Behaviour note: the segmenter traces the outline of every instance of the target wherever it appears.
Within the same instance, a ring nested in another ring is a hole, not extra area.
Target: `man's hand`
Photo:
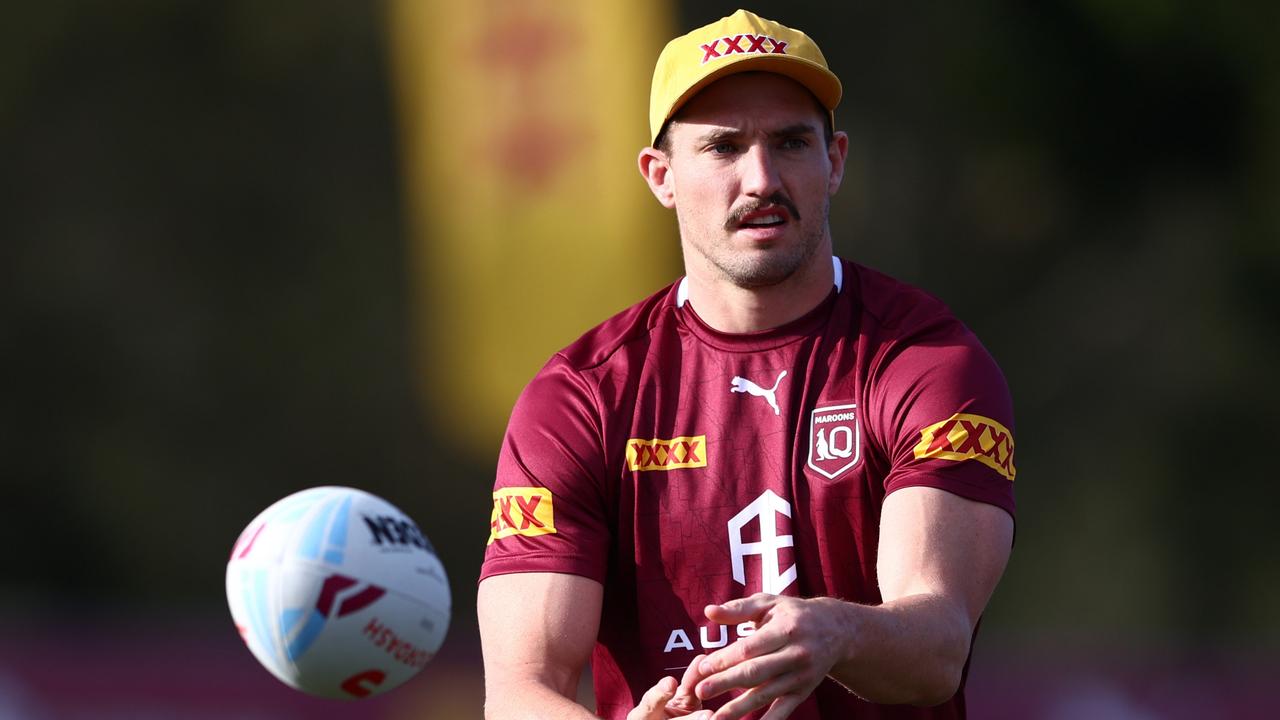
[[[713,622],[729,626],[753,620],[756,632],[695,663],[702,678],[695,686],[697,697],[705,701],[733,689],[748,689],[745,693],[727,703],[714,713],[715,720],[729,720],[766,706],[771,707],[762,720],[783,720],[817,687],[841,656],[838,641],[852,636],[854,624],[843,603],[827,598],[803,599],[759,593],[749,597],[706,607],[705,614]]]
[[[673,720],[679,718],[690,720],[711,720],[711,711],[699,711],[701,702],[694,692],[694,686],[701,676],[698,670],[700,661],[706,656],[700,655],[693,659],[679,683],[669,676],[663,678],[643,695],[639,705],[627,715],[627,720]]]

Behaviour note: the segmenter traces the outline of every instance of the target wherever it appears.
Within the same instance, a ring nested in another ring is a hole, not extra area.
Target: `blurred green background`
[[[97,638],[82,662],[108,664],[128,649],[145,666],[142,626],[165,638],[198,637],[180,653],[193,670],[210,657],[245,668],[243,705],[208,712],[250,717],[260,701],[281,717],[292,704],[241,648],[226,612],[222,573],[232,542],[256,512],[293,490],[320,484],[354,485],[386,497],[414,517],[439,550],[454,582],[454,624],[443,657],[425,672],[473,694],[441,711],[420,688],[383,707],[388,715],[479,716],[474,588],[486,537],[494,458],[469,455],[446,441],[420,392],[404,195],[384,5],[340,2],[57,2],[12,6],[0,33],[0,368],[5,379],[0,445],[4,497],[0,696],[8,689],[13,717],[59,717],[41,706],[54,681],[23,674],[29,654]],[[1203,681],[1198,708],[1247,710],[1252,676],[1280,668],[1280,538],[1274,518],[1280,498],[1269,436],[1280,429],[1280,202],[1280,4],[1138,0],[836,5],[792,0],[749,7],[814,35],[846,87],[837,122],[851,134],[850,171],[830,217],[839,253],[926,288],[950,304],[1001,362],[1015,396],[1019,450],[1017,549],[984,621],[973,673],[975,715],[997,717],[1002,684],[1021,677],[1022,708],[1063,708],[1061,695],[1103,704],[1114,717],[1174,717],[1155,691]],[[680,33],[733,11],[732,3],[684,0],[672,12]]]

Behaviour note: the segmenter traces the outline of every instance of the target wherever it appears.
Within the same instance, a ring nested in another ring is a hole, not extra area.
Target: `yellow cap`
[[[774,72],[789,77],[806,87],[833,116],[843,92],[840,81],[830,70],[818,46],[804,33],[740,9],[732,15],[670,41],[659,56],[652,81],[650,104],[651,141],[655,142],[667,121],[696,93],[718,79],[731,74],[748,71]]]

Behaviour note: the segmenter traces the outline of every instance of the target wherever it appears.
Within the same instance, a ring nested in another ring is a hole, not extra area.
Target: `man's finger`
[[[785,720],[804,700],[808,696],[784,695],[773,702],[768,711],[760,720]]]
[[[738,664],[724,671],[713,675],[701,681],[696,688],[697,696],[705,701],[714,698],[734,689],[749,690],[773,682],[778,678],[787,674],[788,670],[787,659],[774,654],[759,658],[755,658]]]
[[[639,703],[627,716],[627,720],[646,720],[662,718],[661,708],[674,696],[677,688],[677,682],[673,677],[667,676],[661,679],[643,695]]]
[[[698,672],[703,679],[702,684],[709,678],[717,674],[736,667],[749,660],[773,653],[786,645],[787,638],[781,634],[762,630],[746,638],[739,640],[701,660],[698,664]],[[705,699],[708,695],[698,694]]]
[[[725,624],[736,623],[757,619],[778,601],[779,596],[763,593],[756,593],[746,598],[734,599],[718,605],[707,605],[704,609],[704,614],[714,622]]]
[[[665,707],[669,714],[676,715],[691,713],[701,708],[701,702],[697,696],[694,689],[702,677],[698,669],[700,662],[705,656],[701,654],[693,659],[685,670],[672,699],[667,702]]]
[[[680,681],[681,686],[696,684],[696,681],[701,678],[698,669],[701,660],[707,657],[705,653],[695,656],[686,668]]]
[[[783,695],[787,681],[780,679],[776,679],[771,682],[755,687],[736,697],[717,710],[713,716],[714,720],[736,720],[754,711],[767,706],[787,697]],[[787,716],[783,715],[771,716],[771,720]]]

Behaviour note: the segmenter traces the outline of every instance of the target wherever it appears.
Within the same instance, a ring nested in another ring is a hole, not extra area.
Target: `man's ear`
[[[646,181],[652,193],[664,207],[671,209],[675,208],[673,178],[669,159],[665,153],[652,147],[645,147],[640,153],[638,159],[639,170]]]
[[[834,196],[841,185],[846,166],[849,144],[846,132],[836,131],[827,149],[831,168],[828,190],[829,196]]]

